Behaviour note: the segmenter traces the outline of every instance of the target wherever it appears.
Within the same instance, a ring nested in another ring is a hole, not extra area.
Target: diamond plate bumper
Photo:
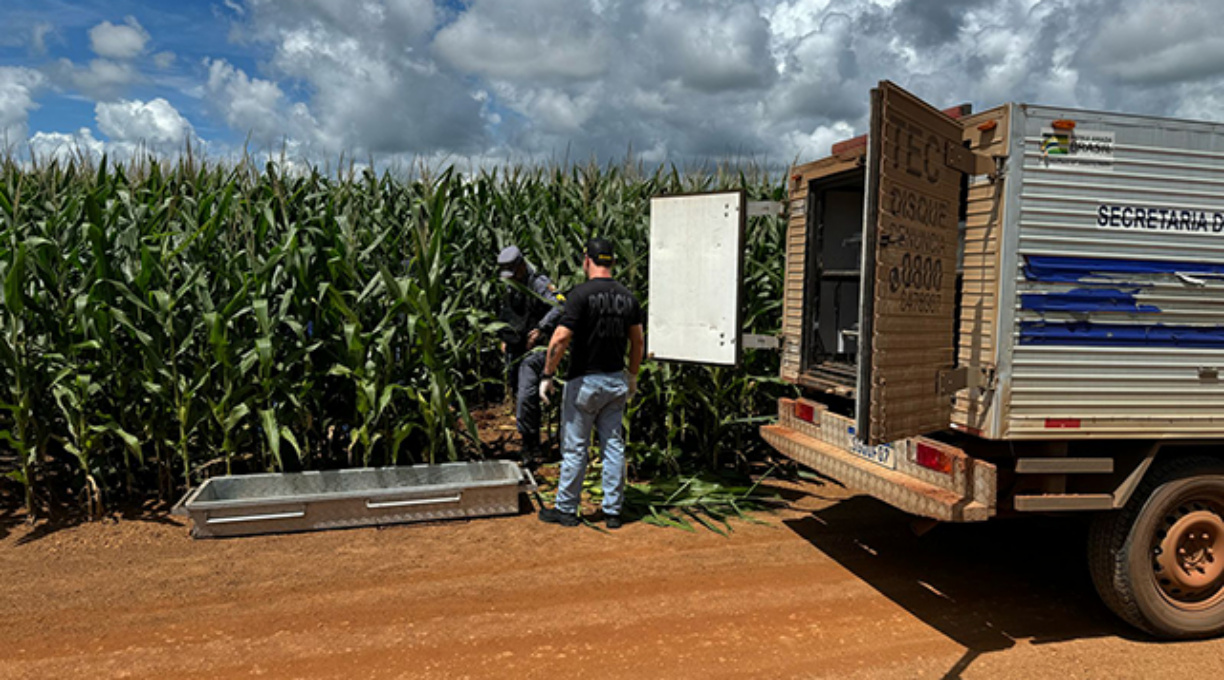
[[[912,438],[893,443],[897,469],[889,469],[851,453],[853,425],[850,419],[828,412],[820,403],[798,400],[814,409],[813,423],[795,417],[795,400],[783,399],[779,401],[779,423],[760,428],[761,436],[780,453],[854,490],[862,492],[909,513],[942,521],[961,522],[984,521],[995,514],[997,487],[996,467],[982,460],[972,458],[956,447],[924,438]],[[937,448],[951,459],[951,472],[943,473],[920,466],[914,461],[917,443]]]

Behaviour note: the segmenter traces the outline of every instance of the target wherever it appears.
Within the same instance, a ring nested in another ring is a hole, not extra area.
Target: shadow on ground
[[[1034,517],[973,524],[943,524],[920,538],[910,528],[911,517],[868,497],[854,497],[800,518],[784,522],[789,528],[886,597],[967,649],[964,655],[944,677],[957,678],[981,655],[1013,647],[1020,638],[1036,644],[1104,636],[1145,639],[1114,617],[1099,600],[1090,579],[1085,558],[1087,527],[1083,518]]]
[[[18,517],[17,507],[16,503],[8,503],[6,499],[0,497],[0,542],[8,537],[16,527],[24,521],[24,517]]]
[[[182,523],[172,518],[169,504],[150,501],[142,505],[133,504],[111,510],[100,520],[92,520],[85,513],[61,511],[49,518],[41,518],[31,523],[24,509],[15,504],[0,504],[0,541],[7,538],[22,526],[33,526],[29,530],[21,532],[14,545],[20,546],[32,543],[61,531],[72,528],[91,521],[114,522],[144,522],[178,526]]]

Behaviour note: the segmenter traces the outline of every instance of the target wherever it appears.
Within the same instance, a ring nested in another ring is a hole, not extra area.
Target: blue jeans
[[[561,432],[562,462],[555,507],[564,513],[576,513],[588,460],[588,450],[593,426],[598,431],[603,459],[602,483],[603,495],[602,507],[605,514],[620,515],[625,479],[625,462],[622,420],[628,393],[628,382],[624,373],[602,373],[585,375],[571,380],[565,385],[561,419]]]

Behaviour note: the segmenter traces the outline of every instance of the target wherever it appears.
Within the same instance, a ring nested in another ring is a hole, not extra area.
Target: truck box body
[[[1224,346],[1224,126],[1148,117],[1011,104],[961,119],[964,143],[977,154],[979,173],[968,173],[961,201],[954,361],[973,384],[956,392],[948,427],[990,440],[1214,438],[1224,436],[1224,389],[1218,381]],[[861,221],[863,199],[846,198],[849,188],[862,185],[867,149],[853,146],[839,154],[792,170],[784,317],[782,377],[804,387],[849,397],[858,395],[853,328],[832,312],[859,322],[843,289],[863,282],[853,267],[819,267],[815,247],[826,260],[836,260],[848,250],[816,237],[837,231],[857,211]],[[843,305],[830,304],[840,294]]]
[[[760,428],[761,437],[778,452],[834,480],[921,518],[972,523],[1003,514],[1093,512],[1087,555],[1094,584],[1110,609],[1134,625],[1162,638],[1199,637],[1224,634],[1224,383],[1224,125],[1009,103],[971,116],[966,107],[941,112],[890,82],[872,92],[869,135],[835,145],[829,158],[794,167],[790,172],[780,374],[799,388],[797,397],[779,399],[777,420]],[[699,279],[705,263],[718,261],[753,207],[730,195],[704,199],[657,197],[652,208],[652,246],[684,257],[652,259],[651,314],[673,322],[649,324],[670,359],[700,360],[704,344],[739,358],[732,315],[695,311],[681,282]],[[661,203],[699,202],[712,217],[700,221]],[[718,290],[738,302],[740,282],[730,273]]]
[[[1199,637],[1224,634],[1224,383],[1224,125],[1015,104],[970,115],[965,109],[940,112],[892,83],[883,82],[872,93],[870,134],[835,146],[829,158],[791,168],[780,377],[798,386],[799,397],[779,399],[777,421],[759,428],[763,439],[782,454],[851,488],[918,516],[939,521],[974,522],[1005,514],[1093,511],[1087,555],[1094,584],[1108,606],[1130,623],[1163,638]],[[718,345],[736,331],[713,315],[688,325],[685,334],[656,325],[679,338],[703,331]],[[687,259],[703,262],[729,238],[688,238]],[[650,272],[662,292],[685,271]],[[676,233],[714,234],[713,225],[679,224]],[[733,200],[721,197],[711,210],[731,220]],[[694,353],[694,343],[682,341],[677,359]],[[684,317],[684,295],[667,313]],[[723,289],[735,295],[733,277]]]
[[[998,438],[1203,438],[1224,436],[1224,390],[1217,377],[1224,358],[1224,126],[1113,114],[1076,112],[1037,107],[1012,106],[1015,123],[1010,153],[1019,178],[1011,180],[1003,232],[1001,308],[1010,311],[1000,319],[1000,383],[989,433]],[[1085,166],[1043,160],[1042,141],[1054,120],[1075,119],[1077,130],[1099,133],[1101,150]]]

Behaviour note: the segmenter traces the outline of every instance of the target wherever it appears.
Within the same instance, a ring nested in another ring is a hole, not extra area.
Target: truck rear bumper
[[[995,467],[984,461],[972,458],[956,447],[919,437],[894,443],[891,447],[894,470],[853,453],[853,424],[848,418],[827,412],[822,405],[804,400],[781,399],[779,403],[779,423],[761,427],[762,438],[782,454],[854,490],[862,492],[909,513],[942,521],[955,522],[983,521],[995,514],[997,481]],[[920,444],[926,452],[937,451],[945,471],[930,469],[918,464],[916,454]],[[810,422],[796,416],[796,404],[813,416]]]

